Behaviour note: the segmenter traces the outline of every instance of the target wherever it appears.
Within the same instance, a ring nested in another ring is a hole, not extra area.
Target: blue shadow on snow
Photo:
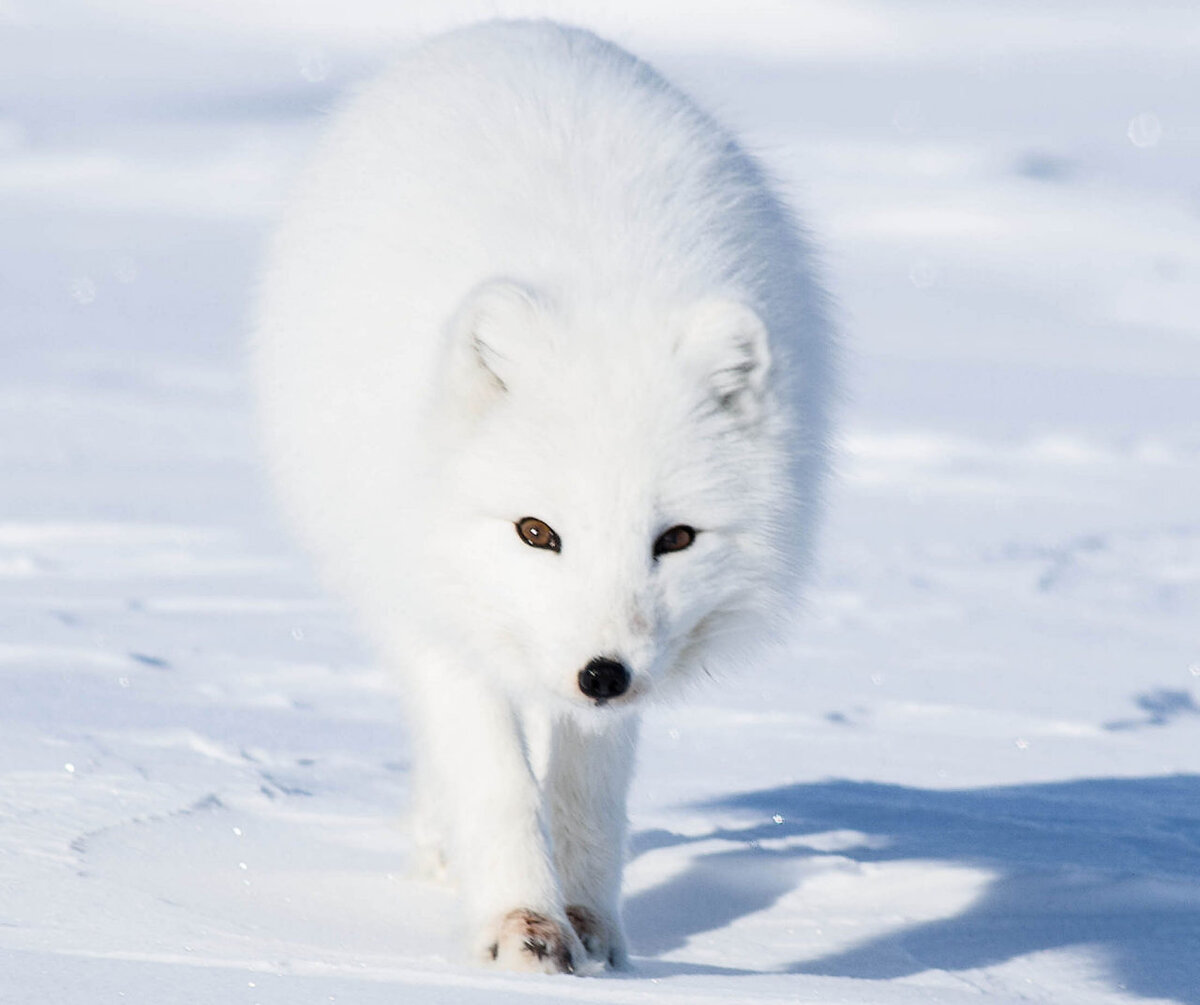
[[[793,961],[788,972],[884,980],[936,969],[955,971],[995,965],[1035,952],[1071,946],[1087,947],[1107,962],[1114,985],[1141,995],[1200,1005],[1200,775],[1178,775],[1152,778],[1093,779],[968,790],[929,790],[835,780],[742,793],[702,805],[749,822],[692,837],[651,830],[633,836],[633,854],[716,838],[738,843],[737,848],[698,855],[684,872],[627,900],[625,915],[635,951],[652,957],[682,946],[692,935],[725,927],[736,919],[765,909],[802,882],[798,863],[828,854],[806,847],[762,848],[758,841],[850,829],[883,839],[878,847],[855,847],[835,854],[861,863],[932,859],[984,868],[996,875],[982,896],[960,915],[901,928],[828,956]]]

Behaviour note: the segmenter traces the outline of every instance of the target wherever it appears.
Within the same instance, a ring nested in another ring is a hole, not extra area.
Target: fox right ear
[[[719,408],[746,421],[754,421],[760,413],[771,360],[767,330],[758,313],[742,303],[728,300],[711,300],[700,303],[685,316],[682,333],[675,346],[676,356],[701,379]]]
[[[544,316],[541,304],[534,293],[518,283],[500,278],[487,282],[473,289],[450,320],[447,333],[446,379],[449,389],[467,400],[473,412],[481,411],[491,402],[509,391],[530,353],[534,351]]]

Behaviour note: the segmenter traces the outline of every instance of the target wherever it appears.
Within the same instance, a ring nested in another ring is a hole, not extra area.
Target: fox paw
[[[528,909],[518,909],[510,912],[501,919],[491,942],[487,944],[485,959],[504,969],[552,974],[575,972],[577,963],[585,958],[584,950],[572,927]]]
[[[628,955],[623,934],[618,923],[606,921],[601,915],[587,907],[573,905],[567,907],[565,913],[589,958],[599,962],[611,969],[624,969],[628,964]]]

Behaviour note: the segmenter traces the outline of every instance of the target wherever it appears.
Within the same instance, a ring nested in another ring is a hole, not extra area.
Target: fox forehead
[[[493,416],[485,433],[472,441],[459,458],[459,496],[474,499],[482,515],[514,520],[531,515],[547,521],[559,532],[601,532],[610,539],[615,535],[651,536],[678,522],[712,530],[729,524],[749,502],[742,499],[744,480],[737,477],[736,451],[728,439],[709,434],[703,423],[682,421],[640,424],[630,410],[615,409],[595,416],[582,409],[575,414],[540,408],[529,414]],[[520,409],[515,400],[505,411]]]

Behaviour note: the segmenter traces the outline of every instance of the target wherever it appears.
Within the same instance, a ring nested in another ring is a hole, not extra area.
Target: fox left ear
[[[701,303],[685,317],[683,327],[675,346],[675,352],[684,364],[693,367],[706,382],[719,407],[746,420],[758,417],[770,364],[769,340],[766,326],[755,311],[738,301],[714,300]]]
[[[538,358],[547,348],[542,337],[543,307],[537,296],[523,285],[506,279],[496,279],[481,284],[469,293],[449,323],[446,335],[446,385],[451,395],[464,405],[467,414],[480,414],[494,402],[508,393],[521,372],[536,368]]]

